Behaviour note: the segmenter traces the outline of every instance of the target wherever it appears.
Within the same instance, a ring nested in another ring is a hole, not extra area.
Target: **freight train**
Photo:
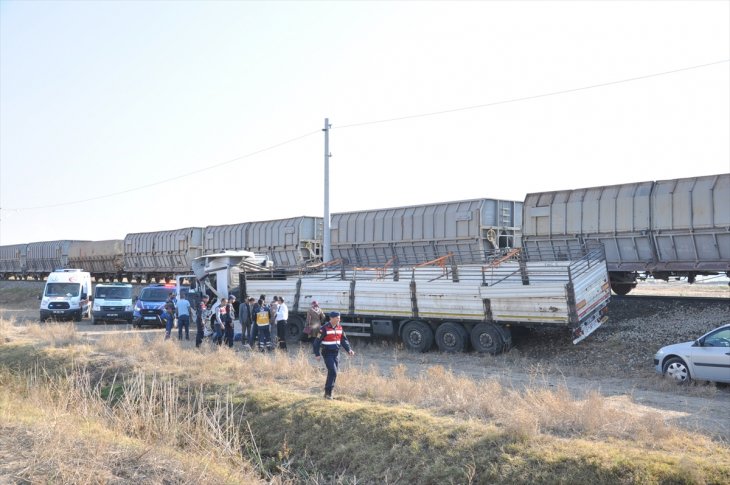
[[[730,274],[730,174],[697,177],[528,194],[525,199],[522,232],[523,250],[537,257],[548,256],[570,258],[571,254],[557,254],[566,247],[578,250],[586,243],[595,241],[603,244],[613,291],[621,295],[627,294],[636,286],[638,278],[646,276],[666,280],[672,277],[686,277],[691,284],[698,275]]]
[[[512,248],[521,248],[535,259],[558,260],[571,258],[571,251],[594,241],[604,244],[612,288],[617,294],[627,294],[636,284],[637,279],[649,276],[656,278],[686,277],[691,283],[697,275],[730,274],[730,173],[689,178],[527,194],[524,202],[492,199],[477,199],[332,214],[330,229],[331,254],[333,258],[361,267],[412,265],[450,254],[454,264],[483,264]],[[300,216],[294,218],[128,234],[123,240],[93,241],[67,240],[0,246],[0,278],[43,278],[58,268],[73,267],[86,269],[99,281],[125,278],[129,281],[169,279],[175,274],[188,272],[194,258],[227,250],[246,250],[267,256],[276,268],[302,268],[322,262],[323,221],[321,217]]]
[[[155,232],[127,234],[123,240],[91,241],[64,240],[0,246],[0,277],[5,279],[10,277],[42,279],[58,268],[81,268],[92,273],[96,281],[109,281],[126,279],[130,282],[169,280],[176,274],[189,272],[193,259],[206,254],[216,253],[226,250],[247,250],[264,255],[275,265],[282,267],[303,266],[321,260],[322,218],[304,216],[279,220],[252,222],[218,226],[194,227]]]

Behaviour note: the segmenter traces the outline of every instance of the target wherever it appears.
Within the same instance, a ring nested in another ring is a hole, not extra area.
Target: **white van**
[[[58,269],[48,276],[41,299],[40,310],[40,322],[50,318],[59,319],[73,319],[78,322],[85,316],[90,318],[91,312],[90,298],[92,289],[91,274],[80,269]]]
[[[133,288],[131,284],[123,283],[110,283],[104,284],[100,283],[95,285],[94,292],[92,315],[92,324],[97,324],[106,321],[125,321],[132,325],[134,304],[133,301]]]

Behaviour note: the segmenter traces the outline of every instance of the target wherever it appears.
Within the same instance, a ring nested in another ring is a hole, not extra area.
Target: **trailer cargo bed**
[[[420,331],[433,333],[440,348],[443,343],[439,337],[439,327],[447,322],[462,337],[470,335],[474,347],[474,328],[481,323],[499,327],[503,334],[500,347],[504,347],[509,339],[507,332],[510,325],[567,328],[573,333],[574,344],[581,341],[605,321],[605,311],[611,294],[603,249],[599,247],[586,252],[580,259],[572,261],[512,261],[491,265],[485,265],[400,268],[389,272],[370,269],[330,269],[322,272],[285,279],[272,280],[242,277],[242,287],[245,294],[256,297],[263,294],[269,297],[280,296],[289,304],[292,332],[296,333],[312,301],[316,300],[325,311],[339,311],[342,315],[342,324],[351,335],[402,337],[409,347],[409,339],[404,336],[404,328],[411,322],[418,322]]]

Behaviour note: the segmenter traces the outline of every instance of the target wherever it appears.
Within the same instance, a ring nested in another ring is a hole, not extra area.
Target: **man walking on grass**
[[[356,353],[351,348],[348,340],[340,323],[340,312],[333,311],[329,313],[330,320],[320,327],[318,336],[313,343],[313,349],[316,360],[320,361],[320,350],[324,360],[328,371],[324,396],[327,399],[333,399],[332,392],[335,385],[339,363],[339,352],[341,346],[352,356]]]

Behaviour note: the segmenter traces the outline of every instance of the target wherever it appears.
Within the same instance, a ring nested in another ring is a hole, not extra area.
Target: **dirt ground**
[[[408,353],[397,342],[353,340],[357,355],[352,358],[343,358],[343,370],[353,366],[365,369],[374,366],[384,374],[389,374],[396,365],[404,366],[410,374],[417,375],[429,366],[439,365],[477,380],[496,379],[506,386],[517,388],[541,386],[548,388],[566,387],[578,398],[591,391],[599,392],[616,406],[637,413],[658,411],[668,420],[688,429],[698,431],[730,443],[730,385],[698,383],[688,386],[678,386],[656,375],[653,366],[653,357],[656,350],[665,345],[694,339],[711,329],[730,321],[730,288],[725,284],[641,283],[630,295],[712,296],[728,299],[720,303],[694,302],[676,302],[614,299],[610,306],[610,320],[577,346],[572,344],[567,332],[555,329],[513,331],[513,348],[507,353],[497,356],[487,356],[474,353],[446,354],[434,350],[423,354]],[[42,289],[43,282],[0,281],[0,317],[26,323],[38,322],[38,295]],[[122,324],[92,326],[88,319],[76,324],[78,331],[92,340],[105,332],[142,333],[149,338],[161,338],[162,329],[133,330]],[[299,345],[307,351],[306,343]]]

